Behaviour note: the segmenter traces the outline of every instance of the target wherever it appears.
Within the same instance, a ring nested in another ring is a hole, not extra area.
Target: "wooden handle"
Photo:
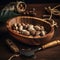
[[[48,48],[54,46],[55,46],[60,44],[60,40],[55,40],[55,41],[48,43],[42,46],[42,49]]]

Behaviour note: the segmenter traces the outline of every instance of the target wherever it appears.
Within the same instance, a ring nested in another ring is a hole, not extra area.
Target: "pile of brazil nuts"
[[[47,31],[46,33],[44,26],[36,25],[29,24],[21,23],[15,23],[13,24],[12,25],[12,30],[19,34],[21,34],[27,36],[34,36],[32,37],[37,36],[42,36],[46,35]]]

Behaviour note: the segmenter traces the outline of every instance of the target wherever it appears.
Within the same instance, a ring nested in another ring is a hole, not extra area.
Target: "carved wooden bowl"
[[[54,27],[52,27],[52,25],[48,22],[42,19],[34,17],[26,16],[17,16],[19,17],[15,17],[13,18],[8,20],[6,24],[7,29],[10,34],[17,40],[23,43],[30,45],[42,45],[50,41],[51,41],[52,36],[53,38],[54,32]],[[43,36],[39,37],[31,37],[20,34],[14,32],[11,28],[12,24],[14,24],[15,23],[23,23],[27,24],[25,23],[36,25],[40,25],[44,26],[46,31],[47,31],[47,34]]]

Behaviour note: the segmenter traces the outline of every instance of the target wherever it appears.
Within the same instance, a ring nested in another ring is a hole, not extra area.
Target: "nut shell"
[[[30,32],[26,30],[22,30],[21,34],[22,32],[22,34],[27,36],[30,35]]]
[[[38,31],[41,30],[40,26],[37,25],[33,27]]]

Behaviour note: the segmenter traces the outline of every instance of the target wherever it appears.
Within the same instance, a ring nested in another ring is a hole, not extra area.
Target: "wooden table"
[[[36,56],[36,58],[31,58],[21,57],[21,56],[17,58],[13,58],[13,60],[60,60],[60,46],[55,46],[55,47],[44,50],[40,51],[35,54]],[[8,48],[5,41],[6,41],[7,38],[12,38],[15,43],[16,43],[19,48],[21,48],[26,47],[24,48],[32,47],[27,45],[26,45],[17,41],[12,37],[11,36],[7,31],[3,32],[5,31],[0,31],[1,35],[0,33],[0,60],[8,60],[9,57],[15,53],[13,53],[11,52],[9,48],[8,50]],[[59,4],[28,4],[28,8],[29,6],[28,10],[30,8],[36,8],[36,13],[38,14],[35,16],[41,18],[44,13],[45,15],[44,10],[45,5],[46,6],[50,6],[53,7]],[[55,33],[52,39],[51,38],[51,42],[53,40],[60,39],[60,17],[55,17],[54,15],[54,20],[57,22],[59,27],[55,30]],[[3,24],[2,23],[2,25],[3,25]]]

